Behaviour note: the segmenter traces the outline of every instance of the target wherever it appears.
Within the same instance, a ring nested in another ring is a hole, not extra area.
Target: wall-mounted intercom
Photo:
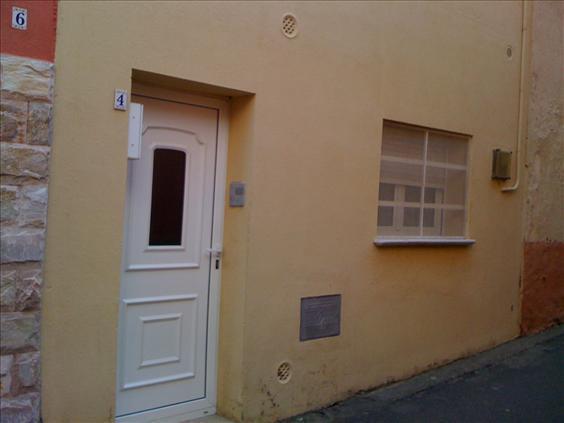
[[[245,203],[245,184],[242,182],[232,182],[230,185],[230,207],[243,207]]]

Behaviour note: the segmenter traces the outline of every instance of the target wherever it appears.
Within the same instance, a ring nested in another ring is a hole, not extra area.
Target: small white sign
[[[16,7],[12,7],[12,28],[13,28],[21,30],[27,30],[27,9]]]
[[[128,97],[127,91],[125,90],[116,89],[115,91],[114,102],[114,109],[119,110],[126,111],[127,109]]]

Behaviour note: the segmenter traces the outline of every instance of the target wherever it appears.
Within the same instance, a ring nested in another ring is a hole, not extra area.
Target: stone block
[[[5,355],[0,357],[0,395],[4,396],[10,393],[12,388],[12,368],[14,360],[13,361],[14,355]]]
[[[54,68],[53,63],[16,56],[6,55],[0,56],[1,78],[1,84],[2,92],[12,95],[20,96],[24,98],[38,100],[51,101],[53,93]]]
[[[25,311],[38,310],[40,306],[42,278],[42,271],[39,263],[36,268],[32,268],[24,269],[20,271],[21,279],[16,287],[16,297],[14,303],[14,311]]]
[[[39,393],[30,393],[13,398],[2,398],[0,405],[0,423],[35,423],[40,421],[40,397]]]
[[[47,103],[32,103],[29,104],[29,112],[27,128],[27,144],[44,145],[51,145],[52,121],[52,105]]]
[[[15,352],[36,351],[39,347],[39,332],[40,330],[38,313],[2,313],[0,316],[0,351],[3,355]]]
[[[17,280],[18,272],[14,269],[8,269],[3,267],[0,271],[0,310],[3,312],[14,311],[16,302],[17,290]]]
[[[30,352],[16,355],[15,364],[17,369],[16,373],[20,388],[29,389],[38,386],[40,371],[40,356],[39,352]]]
[[[45,238],[45,229],[40,229],[31,228],[29,229],[7,229],[2,232],[0,238],[0,263],[6,263],[33,261],[40,261],[43,259]]]
[[[23,264],[9,264],[3,265],[0,271],[0,287],[1,311],[6,312],[29,311],[38,310],[40,306],[41,289],[42,281],[42,269],[40,263],[27,263]]]
[[[4,223],[12,221],[15,221],[18,215],[17,196],[17,187],[11,186],[0,186],[0,221]]]
[[[0,143],[0,173],[4,175],[19,176],[27,176],[38,179],[48,176],[48,169],[49,147],[30,146],[18,144]]]
[[[19,206],[19,224],[23,226],[28,225],[39,227],[44,227],[46,221],[47,201],[48,195],[47,184],[39,184],[35,185],[30,185],[22,187],[21,192]]]
[[[26,128],[28,116],[28,106],[26,101],[11,100],[2,98],[0,104],[0,132],[2,141],[7,142],[24,142],[26,137]]]

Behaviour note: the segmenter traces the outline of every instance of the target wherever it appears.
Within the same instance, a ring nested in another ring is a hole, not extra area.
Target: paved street
[[[564,325],[541,334],[512,341],[494,349],[386,387],[359,395],[328,408],[287,420],[293,423],[331,422],[540,422],[564,422]]]

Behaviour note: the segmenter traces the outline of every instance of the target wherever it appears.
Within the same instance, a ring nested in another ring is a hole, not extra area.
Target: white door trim
[[[221,273],[222,263],[217,270],[212,259],[210,269],[207,340],[207,350],[205,398],[128,415],[117,417],[115,421],[120,423],[133,422],[138,423],[155,421],[164,422],[178,422],[215,414],[216,410],[217,391],[218,343]],[[226,181],[226,174],[228,142],[229,108],[227,100],[197,96],[181,92],[174,91],[133,83],[131,94],[167,101],[215,109],[218,111],[216,162],[212,216],[212,246],[223,246],[223,233]]]

